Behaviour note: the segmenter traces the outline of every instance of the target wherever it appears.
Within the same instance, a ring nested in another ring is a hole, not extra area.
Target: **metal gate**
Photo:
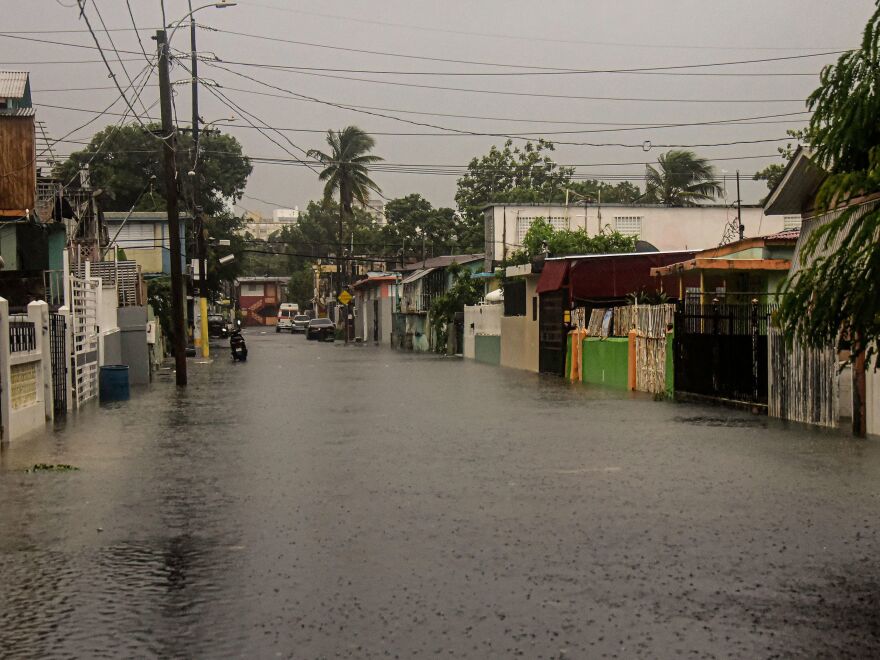
[[[726,303],[715,301],[708,304],[688,302],[678,307],[675,318],[675,391],[751,404],[768,404],[768,340],[767,336],[772,305],[754,303]]]
[[[65,414],[67,409],[67,375],[68,371],[66,343],[67,331],[67,325],[65,315],[52,313],[49,318],[52,385],[54,414],[57,416]]]
[[[564,323],[564,303],[567,297],[566,290],[557,291],[540,294],[539,339],[539,372],[563,376],[565,371],[566,349],[566,339],[567,335]]]
[[[97,288],[100,282],[98,278],[82,278],[70,276],[71,297],[71,310],[73,330],[73,386],[75,393],[75,404],[79,406],[98,395],[98,349],[99,345],[97,321]]]

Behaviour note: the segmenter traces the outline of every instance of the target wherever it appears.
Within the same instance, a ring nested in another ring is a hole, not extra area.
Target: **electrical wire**
[[[126,78],[130,85],[133,85],[132,80],[124,63],[123,63],[121,55],[117,49],[111,33],[107,29],[102,15],[96,0],[92,0],[92,4],[95,10],[97,16],[114,52]],[[138,92],[135,89],[135,98],[140,104],[145,113],[147,112],[146,107]],[[149,61],[144,51],[144,55],[148,63]],[[143,51],[143,47],[141,44],[141,48]]]
[[[239,4],[254,6],[284,12],[334,19],[362,24],[368,24],[414,30],[474,37],[515,40],[519,42],[527,41],[545,42],[555,44],[569,44],[634,48],[664,49],[731,50],[800,51],[812,49],[802,47],[756,46],[718,46],[686,44],[651,44],[639,42],[617,42],[567,39],[558,37],[544,38],[530,34],[505,34],[458,30],[383,21],[322,13],[287,7],[282,7],[264,4],[250,0],[240,0]]]
[[[273,37],[213,27],[205,25],[199,25],[202,29],[241,37],[258,39],[265,42],[275,42],[337,51],[380,56],[401,59],[494,67],[529,69],[537,71],[576,72],[579,70],[568,68],[531,65],[521,65],[488,61],[455,59],[376,50],[354,48],[285,38]],[[660,69],[694,68],[785,61],[835,55],[839,55],[849,51],[845,49],[830,49],[822,52],[727,62],[699,64],[680,66],[656,67]],[[650,68],[639,68],[634,71],[650,70]]]
[[[734,104],[775,103],[805,103],[803,98],[748,99],[738,98],[723,98],[701,99],[641,97],[575,95],[569,94],[557,94],[537,92],[525,92],[491,89],[478,89],[404,82],[349,76],[328,74],[286,69],[278,69],[256,63],[249,63],[221,60],[225,65],[267,68],[297,75],[399,87],[477,94],[522,97],[623,102],[658,103]],[[206,58],[201,61],[211,64],[211,60]]]
[[[810,113],[804,112],[794,112],[730,119],[695,122],[642,124],[638,123],[606,122],[581,122],[545,120],[549,124],[567,124],[591,126],[612,126],[617,128],[566,130],[541,130],[516,133],[521,136],[532,136],[536,138],[546,135],[617,132],[695,127],[699,126],[718,127],[763,124],[802,124],[807,119],[761,121],[767,118],[796,116]],[[457,134],[443,133],[371,131],[370,135],[387,136],[438,136],[453,137]],[[223,85],[224,90],[260,95],[264,95],[296,101],[300,100],[281,94],[267,94],[262,92]],[[79,112],[96,112],[91,109],[35,102],[37,106]],[[273,130],[310,133],[326,133],[326,129],[311,128],[273,127]],[[43,93],[65,91],[84,91],[114,89],[113,87],[85,87],[81,88],[34,90]],[[482,119],[496,119],[500,121],[528,121],[540,122],[543,120],[523,120],[504,118],[473,117],[440,113],[412,113],[416,114],[437,114],[443,116]],[[224,123],[225,127],[248,128],[246,124]],[[498,133],[481,133],[474,131],[474,135],[494,135]],[[411,111],[390,109],[385,110],[405,113]],[[370,107],[352,105],[351,107]]]

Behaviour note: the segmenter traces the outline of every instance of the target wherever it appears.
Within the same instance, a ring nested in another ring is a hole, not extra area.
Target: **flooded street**
[[[454,657],[489,658],[875,656],[880,652],[880,545],[877,533],[880,484],[880,444],[813,429],[788,428],[742,411],[663,402],[459,360],[398,353],[374,347],[308,343],[303,337],[249,332],[250,360],[234,364],[219,346],[212,364],[190,361],[190,388],[178,394],[169,371],[129,401],[73,415],[56,432],[8,446],[0,461],[0,657]],[[25,473],[36,463],[71,464],[77,472]]]

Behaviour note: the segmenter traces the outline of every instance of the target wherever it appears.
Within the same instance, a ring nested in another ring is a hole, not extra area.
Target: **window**
[[[568,218],[564,216],[550,216],[549,218],[545,216],[530,216],[526,217],[517,217],[517,244],[521,245],[530,226],[538,217],[542,217],[549,222],[553,229],[557,231],[569,228]]]
[[[155,240],[154,235],[154,225],[151,223],[128,222],[120,226],[108,225],[108,232],[111,237],[118,232],[116,240],[119,246],[123,249],[149,248],[160,247],[160,242]]]
[[[264,287],[262,283],[243,283],[241,286],[241,295],[252,296],[262,296],[264,293]]]
[[[802,216],[798,215],[785,215],[783,222],[783,229],[786,230],[793,229],[797,229],[801,228],[802,224]]]
[[[642,216],[614,216],[614,229],[621,234],[627,236],[637,236],[641,235],[642,229]]]

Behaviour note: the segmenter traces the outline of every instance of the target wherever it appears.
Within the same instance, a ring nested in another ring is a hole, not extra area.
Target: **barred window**
[[[554,230],[558,231],[569,228],[569,222],[567,217],[563,216],[532,216],[522,217],[517,217],[517,244],[521,245],[531,224],[539,217],[543,217],[547,221],[548,221]]]
[[[783,229],[786,230],[793,229],[797,229],[801,228],[802,224],[802,216],[798,215],[785,215],[783,221]]]

